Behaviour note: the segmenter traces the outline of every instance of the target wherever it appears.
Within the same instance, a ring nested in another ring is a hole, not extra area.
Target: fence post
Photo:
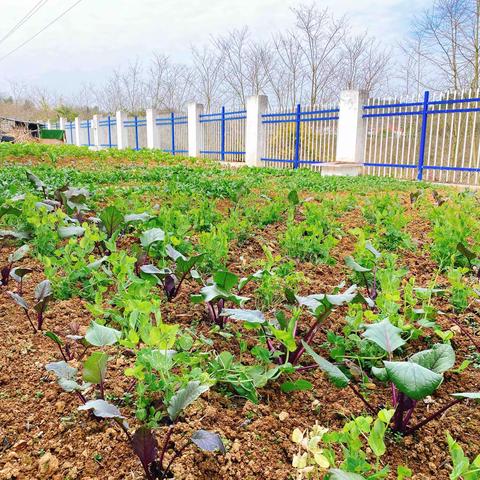
[[[122,149],[127,148],[128,144],[128,140],[127,133],[125,126],[124,127],[125,116],[124,112],[120,111],[116,111],[116,118],[117,140],[117,148]]]
[[[59,129],[61,130],[65,130],[66,119],[62,117],[60,117],[59,120]]]
[[[93,141],[94,145],[98,151],[100,148],[100,142],[99,137],[100,139],[99,130],[99,120],[98,115],[93,115],[92,121],[93,137]]]
[[[159,130],[156,125],[157,112],[153,109],[146,109],[146,122],[147,144],[147,148],[152,149],[160,148],[159,134]]]
[[[203,105],[196,103],[190,103],[187,108],[188,136],[188,157],[198,157],[200,154],[202,139],[202,126],[200,122],[200,115],[203,111]]]
[[[355,176],[360,174],[363,168],[365,138],[364,119],[362,118],[363,112],[363,107],[366,102],[367,98],[366,92],[359,90],[347,90],[340,92],[339,113],[337,135],[336,162],[331,165],[322,166],[322,174],[327,175],[344,175]]]
[[[262,115],[267,112],[268,104],[268,97],[264,95],[260,95],[256,96],[251,96],[247,98],[246,107],[245,145],[245,162],[247,166],[258,167],[262,166],[262,161],[265,139],[264,140],[265,130],[262,121]]]
[[[75,125],[75,143],[77,146],[81,146],[81,125],[80,118],[78,117],[76,117],[74,121]]]
[[[420,143],[417,180],[422,181],[423,177],[424,158],[425,152],[426,138],[428,118],[429,98],[429,91],[425,91],[424,96],[422,114],[422,122]]]

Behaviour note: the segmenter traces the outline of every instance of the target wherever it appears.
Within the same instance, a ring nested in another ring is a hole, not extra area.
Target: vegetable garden
[[[480,479],[480,316],[480,196],[475,192],[375,177],[324,177],[307,170],[227,169],[207,161],[176,157],[157,151],[91,151],[80,147],[1,144],[0,149],[0,320],[3,333],[0,361],[0,478],[11,479],[276,479]]]

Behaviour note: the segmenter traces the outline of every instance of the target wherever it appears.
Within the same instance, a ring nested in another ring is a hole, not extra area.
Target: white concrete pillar
[[[363,162],[365,136],[363,115],[363,107],[366,102],[367,98],[366,92],[355,90],[347,90],[341,92],[340,96],[338,128],[337,133],[337,142],[336,161],[344,163],[362,164]]]
[[[52,130],[52,125],[51,120],[47,120],[46,124],[46,128],[50,130],[51,128]]]
[[[59,129],[64,130],[65,130],[66,126],[66,119],[62,117],[60,117],[59,120]]]
[[[95,147],[96,151],[100,149],[100,142],[99,119],[98,115],[93,115],[92,122],[93,139],[93,143]]]
[[[76,117],[74,121],[75,125],[75,143],[77,146],[81,146],[81,122],[79,117]]]
[[[245,161],[247,166],[258,167],[262,166],[262,161],[264,142],[264,127],[262,123],[262,115],[267,111],[268,105],[268,97],[264,95],[260,95],[256,96],[251,96],[247,98],[246,111],[245,151]]]
[[[123,123],[126,119],[126,114],[121,111],[116,111],[116,119],[117,141],[117,149],[124,149],[128,147],[128,141],[127,130]]]
[[[188,157],[198,157],[202,148],[202,125],[200,122],[200,116],[203,111],[203,105],[198,103],[190,103],[187,108],[188,134]]]
[[[160,148],[160,140],[159,129],[156,125],[157,111],[153,109],[146,109],[146,122],[147,144],[147,148],[152,149],[156,148]]]

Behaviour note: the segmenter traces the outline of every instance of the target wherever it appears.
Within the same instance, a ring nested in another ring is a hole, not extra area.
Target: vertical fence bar
[[[109,114],[107,117],[108,136],[108,142],[109,148],[112,148],[112,143],[111,126],[111,118]]]
[[[429,91],[425,91],[424,96],[422,114],[422,122],[420,144],[419,157],[418,168],[418,172],[417,179],[422,181],[423,175],[423,171],[425,151],[426,136],[427,130],[428,117],[429,97]]]
[[[293,164],[294,169],[298,169],[299,165],[300,157],[299,159],[300,145],[301,120],[301,105],[297,104],[295,119],[295,134],[294,157],[294,166]]]
[[[87,120],[86,122],[87,134],[87,138],[88,146],[91,146],[90,128],[90,120]]]
[[[171,143],[172,155],[175,155],[175,116],[174,112],[171,112]]]
[[[138,117],[136,114],[134,117],[135,139],[135,150],[139,151],[139,143],[138,124]]]
[[[226,107],[222,106],[221,113],[221,161],[225,161],[225,108]]]

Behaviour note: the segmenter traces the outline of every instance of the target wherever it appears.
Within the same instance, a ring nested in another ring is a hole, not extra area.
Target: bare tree
[[[412,37],[417,40],[412,43],[407,42],[422,63],[427,64],[432,73],[433,80],[427,87],[440,89],[451,88],[457,90],[461,88],[479,88],[479,42],[480,0],[435,0],[433,6],[414,19]],[[418,43],[419,38],[423,48],[414,48]]]
[[[208,111],[212,109],[215,103],[218,99],[219,94],[222,87],[222,67],[223,57],[221,49],[218,53],[211,48],[205,46],[201,49],[191,47],[194,72],[195,90],[199,98],[203,103]]]
[[[327,100],[331,96],[333,89],[332,82],[338,62],[341,42],[346,32],[346,21],[345,16],[337,19],[332,16],[328,9],[319,10],[315,4],[301,6],[293,10],[296,17],[296,26],[301,49],[306,63],[306,74],[310,87],[309,101],[311,105]]]

